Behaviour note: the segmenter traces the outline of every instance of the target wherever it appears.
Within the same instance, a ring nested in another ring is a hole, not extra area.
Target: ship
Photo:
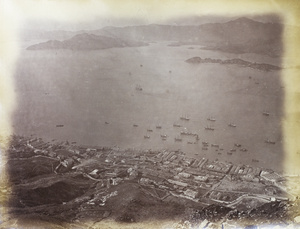
[[[143,90],[141,86],[142,85],[137,84],[135,88],[137,91],[142,91]]]
[[[147,129],[147,132],[153,132],[153,130],[151,129]]]
[[[133,127],[138,127],[138,125],[137,124],[133,124]]]
[[[229,123],[228,126],[231,127],[236,127],[236,125],[232,123]]]
[[[55,126],[57,127],[64,127],[64,125],[60,124],[58,125]]]
[[[234,146],[239,147],[241,147],[241,144],[239,144],[235,143]]]
[[[218,149],[219,145],[217,144],[211,144],[211,147],[217,147]]]
[[[148,135],[144,135],[145,140],[146,139],[149,139],[151,137]]]
[[[210,117],[206,120],[210,121],[214,121],[212,122],[216,121],[216,119],[211,117]]]
[[[175,141],[180,141],[181,143],[182,140],[183,139],[179,137],[175,137]]]
[[[163,127],[161,125],[157,125],[156,128],[157,129],[161,129]]]
[[[180,119],[182,120],[189,121],[190,119],[186,114],[185,116],[181,116]]]
[[[166,141],[167,135],[161,135],[161,137],[164,141],[165,139]]]
[[[264,141],[266,142],[265,143],[271,144],[275,144],[275,141],[272,141],[268,139]]]
[[[181,127],[181,125],[179,124],[174,123],[173,126],[174,127]]]
[[[205,127],[205,130],[212,130],[213,132],[214,128],[212,127],[207,127],[209,126]]]
[[[180,134],[183,135],[196,136],[197,136],[197,134],[185,131],[181,131]]]
[[[240,149],[240,151],[245,152],[249,151],[245,148],[241,148],[243,149]]]
[[[269,116],[271,114],[269,112],[265,111],[261,113],[265,116]]]

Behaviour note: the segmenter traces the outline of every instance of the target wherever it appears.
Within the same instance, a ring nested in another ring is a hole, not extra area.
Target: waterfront
[[[123,148],[182,150],[191,156],[201,158],[205,156],[211,160],[218,159],[235,163],[250,164],[280,171],[283,153],[281,129],[283,89],[280,83],[280,71],[267,72],[236,66],[227,66],[212,64],[191,65],[184,61],[195,56],[219,59],[232,59],[238,55],[200,49],[199,45],[190,50],[189,46],[170,47],[168,42],[160,42],[137,48],[116,48],[94,51],[72,51],[68,50],[36,51],[23,50],[15,76],[16,88],[18,96],[18,107],[14,116],[14,133],[24,135],[33,135],[51,141],[52,139],[74,141],[84,145],[113,146],[117,145]],[[278,65],[280,60],[254,54],[239,54],[239,58],[253,62],[260,60],[266,63]],[[190,136],[182,136],[182,141],[173,141],[182,131],[186,131],[199,134],[199,144],[187,144],[195,139]],[[223,151],[218,151],[213,147],[202,151],[202,141],[212,144],[219,144]],[[241,144],[248,152],[238,150],[231,155],[226,153],[234,148],[234,144]],[[189,115],[190,121],[179,120],[182,115]],[[267,138],[277,143],[273,145],[264,143]],[[217,119],[213,123],[206,119],[210,117]],[[204,130],[210,126],[214,127],[214,131]],[[141,85],[142,91],[136,90],[136,85]],[[263,115],[266,110],[271,114],[267,117]],[[167,135],[166,141],[161,139],[161,135]],[[227,125],[234,122],[235,129]],[[174,127],[174,123],[178,123],[182,127]],[[144,135],[149,135],[150,139],[144,139]],[[151,133],[146,129],[153,129]],[[161,128],[155,127],[161,124]]]

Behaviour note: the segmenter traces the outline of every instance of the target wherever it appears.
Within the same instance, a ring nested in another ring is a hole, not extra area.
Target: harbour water
[[[118,146],[122,148],[181,150],[194,157],[205,157],[211,160],[217,159],[237,163],[269,168],[280,171],[283,159],[283,140],[281,132],[283,89],[280,79],[280,71],[271,71],[267,72],[233,65],[224,65],[211,63],[195,65],[186,63],[186,59],[196,56],[203,58],[228,59],[236,58],[259,63],[279,64],[280,60],[255,54],[244,54],[238,55],[206,50],[198,46],[182,46],[174,47],[162,42],[139,48],[117,48],[93,51],[50,50],[36,51],[23,50],[16,69],[15,80],[18,103],[13,120],[15,133],[28,136],[32,134],[49,141],[75,141],[79,144],[103,146]],[[199,135],[199,140],[190,135],[180,135],[181,130]],[[203,150],[202,142],[208,142],[208,150]],[[239,144],[248,151],[242,151],[234,144]],[[267,138],[276,144],[266,144]],[[179,135],[183,141],[174,141]],[[269,116],[263,115],[263,112],[269,112]],[[210,146],[216,143],[220,148]],[[189,120],[180,119],[187,116]],[[209,126],[214,130],[206,130]],[[135,88],[139,84],[139,91]]]

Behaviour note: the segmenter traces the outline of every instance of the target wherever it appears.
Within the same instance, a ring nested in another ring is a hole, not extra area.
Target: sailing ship
[[[185,116],[181,116],[180,119],[182,120],[189,121],[190,119],[186,114]]]
[[[205,126],[205,130],[209,130],[213,131],[215,129],[212,127],[207,126],[206,128]]]
[[[216,119],[212,117],[210,117],[206,120],[210,121],[214,121],[212,122],[216,121]]]
[[[142,85],[137,84],[135,88],[137,91],[142,91],[143,90],[141,86]]]

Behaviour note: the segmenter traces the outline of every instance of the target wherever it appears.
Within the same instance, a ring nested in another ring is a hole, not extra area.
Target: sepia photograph
[[[0,95],[0,147],[1,157],[0,228],[135,228],[190,229],[203,228],[300,228],[300,146],[298,142],[300,117],[297,105],[300,90],[298,50],[297,39],[300,33],[298,14],[300,5],[297,1],[271,1],[235,3],[238,1],[213,1],[217,5],[196,1],[187,2],[125,1],[33,1],[25,2],[0,0],[0,13],[2,41],[0,45],[1,56]],[[230,9],[229,2],[237,5]]]

